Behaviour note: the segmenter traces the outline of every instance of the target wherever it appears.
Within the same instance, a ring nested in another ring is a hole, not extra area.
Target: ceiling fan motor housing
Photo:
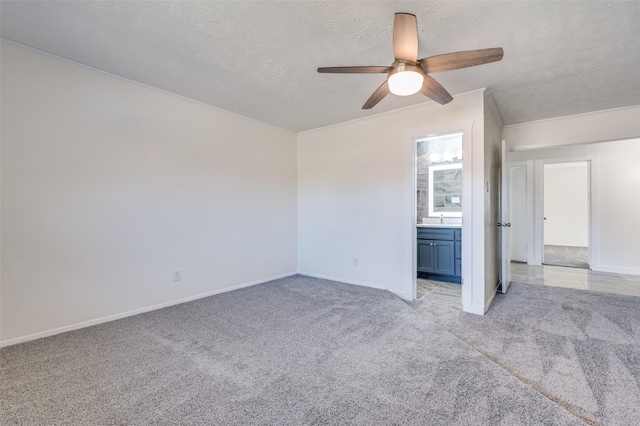
[[[409,71],[413,71],[422,74],[424,73],[421,67],[415,63],[404,61],[397,60],[393,62],[392,67],[393,69],[389,72],[388,76],[392,75],[399,72]]]

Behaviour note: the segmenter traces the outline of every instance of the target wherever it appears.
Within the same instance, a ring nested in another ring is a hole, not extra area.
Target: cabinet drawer
[[[450,228],[417,228],[417,238],[420,239],[443,240],[447,240],[451,241],[454,240],[454,229]]]

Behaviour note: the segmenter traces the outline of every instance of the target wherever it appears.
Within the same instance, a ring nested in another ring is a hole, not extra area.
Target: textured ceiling
[[[506,124],[510,124],[617,107],[640,104],[640,2],[573,1],[569,2],[545,2],[539,1],[503,2],[282,1],[278,2],[220,1],[211,2],[75,1],[1,1],[1,37],[295,132],[324,126],[428,101],[419,94],[408,97],[389,96],[368,112],[360,108],[386,76],[382,75],[317,74],[317,66],[388,65],[392,62],[392,25],[394,12],[413,12],[418,18],[420,57],[468,49],[503,47],[505,52],[502,62],[432,75],[453,95],[487,87]]]

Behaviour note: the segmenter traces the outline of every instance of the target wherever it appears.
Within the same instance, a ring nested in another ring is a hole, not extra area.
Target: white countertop
[[[419,228],[461,228],[462,224],[450,224],[444,223],[442,224],[417,224],[416,226]]]

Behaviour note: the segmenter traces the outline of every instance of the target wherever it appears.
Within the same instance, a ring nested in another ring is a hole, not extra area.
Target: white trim
[[[207,297],[243,288],[268,282],[274,280],[291,276],[296,275],[298,272],[291,272],[271,277],[211,291],[180,299],[170,301],[133,310],[103,317],[74,324],[7,340],[0,342],[0,348],[38,339],[62,333],[92,326],[124,318],[180,304]]]
[[[344,283],[367,287],[377,289],[384,290],[388,289],[384,287],[376,284],[361,281],[346,279],[344,278],[312,273],[306,272],[298,272],[298,274],[309,277],[322,279]],[[404,292],[399,293],[404,295]]]
[[[577,161],[573,162],[574,161],[567,163],[559,162],[561,163],[552,163],[545,165],[545,167],[550,169],[557,168],[565,168],[584,167],[588,165],[588,161]]]
[[[182,95],[159,88],[106,71],[48,52],[2,37],[0,37],[1,41],[19,48],[72,65],[104,75],[122,81],[149,89],[187,101],[221,112],[253,122],[286,132],[297,136],[297,132],[268,123],[237,113],[226,110]]]
[[[503,128],[508,128],[519,127],[532,124],[561,120],[569,118],[592,115],[609,112],[619,111],[621,110],[637,108],[640,105],[632,105],[630,106],[620,107],[602,110],[588,112],[569,115],[549,118],[519,123],[504,125]]]
[[[475,307],[473,303],[475,294],[477,299],[484,299],[484,284],[481,280],[474,283],[473,276],[473,159],[473,131],[475,119],[456,122],[455,125],[442,125],[432,124],[422,129],[414,129],[406,133],[405,142],[412,144],[410,151],[413,155],[406,161],[412,161],[413,166],[406,168],[406,172],[412,175],[405,178],[407,182],[413,182],[410,198],[412,209],[407,215],[405,238],[411,239],[405,243],[405,247],[411,248],[411,258],[405,263],[405,277],[411,277],[411,279],[405,279],[406,285],[404,293],[416,296],[417,250],[417,223],[416,192],[417,188],[416,165],[417,156],[416,149],[417,141],[440,135],[462,134],[463,167],[462,206],[462,273],[461,286],[463,311],[484,315],[483,307]]]
[[[383,286],[371,283],[361,281],[353,280],[337,277],[329,276],[321,274],[310,273],[304,272],[298,272],[299,275],[315,278],[323,279],[342,283],[361,286],[375,289],[387,291],[406,301],[412,301],[416,298],[409,293],[405,291],[390,290]]]
[[[443,138],[445,137],[462,136],[464,132],[458,131],[454,132],[448,133],[441,133],[428,135],[420,138],[415,139],[415,143],[422,142],[426,142],[432,139]]]
[[[476,305],[464,306],[463,304],[463,311],[465,312],[474,314],[479,315],[484,315],[487,309],[488,309],[488,304],[486,308],[484,306]],[[490,304],[493,300],[493,297],[489,300]],[[494,292],[494,296],[495,298],[495,294]]]
[[[411,257],[409,273],[410,273],[412,288],[410,289],[411,301],[417,298],[417,217],[417,143],[421,140],[417,138],[410,138],[412,146],[411,147],[412,162],[411,173],[412,188],[411,197],[411,228],[410,232],[411,238]]]
[[[410,302],[414,300],[415,298],[414,296],[406,292],[402,291],[390,290],[386,290],[403,300],[406,301]]]
[[[390,290],[383,286],[367,282],[360,281],[347,279],[338,277],[329,276],[321,274],[310,273],[304,272],[298,272],[299,275],[315,278],[323,279],[342,283],[361,286],[375,289],[388,291],[393,294],[406,301],[411,301],[415,299],[411,294],[405,291]]]
[[[546,144],[524,145],[512,147],[510,149],[511,152],[521,152],[541,150],[584,145],[588,145],[604,143],[623,141],[631,140],[640,138],[640,134],[635,136],[620,138],[606,139],[592,140],[576,142],[571,142],[555,144]]]
[[[596,265],[591,267],[592,271],[602,272],[615,273],[629,275],[640,275],[640,268],[632,267],[623,267],[604,265]]]
[[[477,309],[474,300],[484,300],[484,280],[474,281],[474,265],[477,259],[474,253],[474,245],[477,241],[474,237],[474,177],[475,171],[473,165],[473,160],[479,155],[474,150],[474,130],[475,118],[472,121],[463,127],[463,136],[462,140],[463,160],[462,209],[462,251],[461,255],[462,265],[461,271],[462,275],[461,284],[462,301],[463,311],[484,315],[483,308]],[[483,181],[480,185],[484,186]]]
[[[544,165],[557,163],[588,162],[589,185],[589,264],[592,269],[601,267],[600,263],[599,244],[599,205],[598,182],[598,159],[597,155],[580,155],[582,156],[560,157],[534,160],[535,186],[534,204],[535,208],[534,219],[534,239],[533,244],[536,255],[536,260],[535,265],[541,265],[543,261],[544,243],[543,226],[544,208],[543,203],[544,191],[543,187],[544,179]]]

